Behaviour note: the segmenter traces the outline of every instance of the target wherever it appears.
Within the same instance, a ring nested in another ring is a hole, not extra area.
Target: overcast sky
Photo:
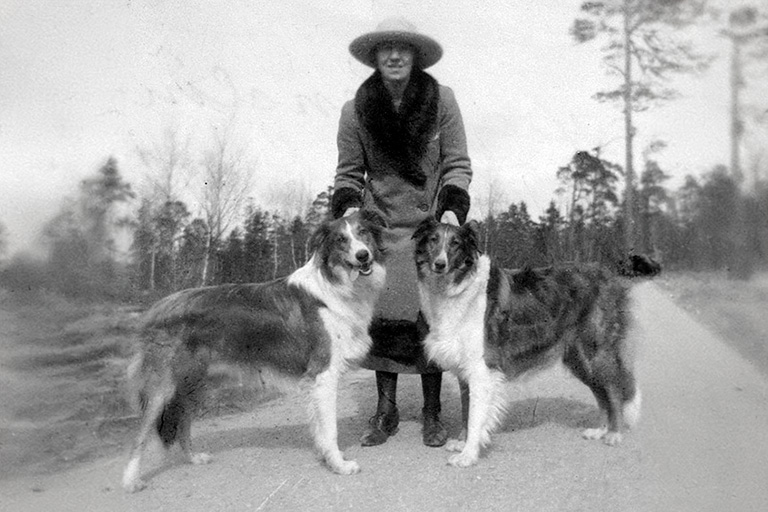
[[[95,172],[108,156],[114,155],[125,178],[139,190],[146,170],[135,149],[155,143],[169,127],[192,139],[194,152],[206,144],[214,128],[230,124],[256,174],[251,195],[262,205],[286,190],[301,191],[310,198],[332,183],[336,160],[336,130],[341,107],[371,71],[348,55],[348,43],[389,15],[403,15],[444,45],[444,58],[429,71],[442,83],[454,89],[464,117],[474,171],[473,197],[487,197],[492,186],[506,204],[525,200],[536,217],[554,196],[556,170],[577,151],[604,145],[604,156],[623,164],[623,126],[619,107],[599,104],[590,98],[596,91],[616,86],[600,64],[599,44],[574,45],[567,31],[578,10],[581,0],[412,1],[346,0],[229,0],[225,2],[194,0],[2,0],[0,7],[0,220],[7,228],[12,249],[25,248],[39,235],[40,226],[58,210],[62,196],[75,193],[79,179]],[[671,104],[638,116],[637,156],[648,141],[661,137],[671,145],[660,157],[663,168],[676,178],[669,185],[675,188],[686,173],[697,175],[716,164],[729,162],[727,51],[705,76],[676,81],[685,97]],[[709,49],[725,49],[723,40],[702,32],[697,42]],[[476,201],[472,215],[479,217],[482,200]]]

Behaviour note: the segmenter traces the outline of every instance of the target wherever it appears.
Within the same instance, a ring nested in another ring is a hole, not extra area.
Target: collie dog
[[[489,444],[492,431],[501,421],[505,407],[504,384],[560,361],[593,392],[606,423],[584,431],[584,438],[603,440],[609,446],[621,442],[623,424],[634,425],[639,417],[641,397],[631,366],[631,351],[626,337],[628,326],[628,280],[601,266],[572,264],[541,269],[506,270],[500,268],[478,250],[478,239],[474,222],[457,227],[428,220],[421,224],[414,235],[416,242],[415,256],[422,313],[430,328],[423,343],[428,357],[442,367],[457,375],[461,387],[464,428],[459,439],[449,441],[445,448],[457,452],[449,458],[449,465],[466,467],[476,463],[483,447]]]
[[[123,475],[123,488],[130,493],[146,486],[140,477],[141,455],[150,436],[158,436],[167,448],[177,442],[186,459],[195,465],[211,461],[209,454],[191,452],[190,425],[194,410],[201,400],[207,371],[212,364],[228,364],[251,369],[266,369],[310,385],[310,421],[315,444],[324,462],[334,473],[351,474],[359,471],[358,463],[344,458],[338,446],[336,409],[338,380],[346,369],[366,356],[372,344],[368,331],[376,301],[386,281],[381,248],[382,219],[374,213],[362,211],[351,216],[322,224],[311,237],[312,257],[306,264],[287,277],[264,283],[225,285],[184,290],[160,300],[145,314],[141,350],[129,367],[129,379],[142,414],[140,429]]]

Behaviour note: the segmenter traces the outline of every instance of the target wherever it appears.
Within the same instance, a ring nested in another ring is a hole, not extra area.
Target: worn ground
[[[374,387],[371,372],[357,371],[347,377],[339,395],[340,446],[364,468],[359,475],[342,477],[329,473],[313,458],[302,397],[296,395],[267,401],[251,411],[207,417],[195,424],[193,436],[197,448],[209,451],[217,458],[211,465],[194,467],[157,457],[147,466],[148,490],[125,496],[118,487],[133,419],[128,417],[108,420],[96,396],[120,404],[107,388],[73,405],[62,398],[72,391],[63,365],[23,366],[35,345],[20,348],[14,342],[30,324],[5,311],[0,319],[0,413],[0,510],[162,510],[366,510],[674,511],[768,510],[768,383],[760,365],[746,360],[748,354],[697,316],[695,308],[687,311],[672,301],[681,299],[674,282],[661,280],[638,285],[634,291],[636,326],[631,335],[638,345],[638,374],[644,396],[643,414],[638,428],[615,449],[579,438],[579,430],[598,418],[592,396],[582,384],[558,370],[549,371],[514,393],[511,413],[488,452],[476,467],[460,470],[445,465],[448,453],[421,445],[418,419],[421,402],[417,377],[402,376],[399,392],[402,419],[400,432],[382,447],[360,448],[358,438],[373,407]],[[114,367],[102,367],[97,382],[115,378],[124,354],[122,326],[106,325],[103,331],[112,339]],[[452,376],[444,379],[444,418],[454,433],[459,421],[457,386]],[[17,415],[20,395],[40,417]],[[57,430],[62,439],[46,442],[53,429],[40,429],[40,424],[74,426]],[[84,425],[82,416],[97,410],[101,417]],[[765,311],[765,302],[747,306]],[[34,407],[40,400],[48,404],[44,410]]]

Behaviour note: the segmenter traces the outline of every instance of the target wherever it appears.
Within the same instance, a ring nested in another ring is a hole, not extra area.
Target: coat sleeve
[[[348,207],[361,207],[363,203],[362,196],[365,184],[366,166],[363,146],[360,137],[354,109],[354,102],[348,101],[342,109],[337,136],[338,159],[331,202],[331,213],[334,219],[341,217]]]
[[[445,211],[453,211],[461,224],[465,222],[470,206],[470,198],[468,190],[472,177],[471,163],[468,154],[465,130],[460,110],[452,90],[447,87],[441,87],[441,99],[443,106],[440,122],[440,151],[441,163],[440,168],[441,176],[440,189],[438,193],[436,209],[436,217],[439,219]]]

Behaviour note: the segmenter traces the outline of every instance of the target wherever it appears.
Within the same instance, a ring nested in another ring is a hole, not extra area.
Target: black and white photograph
[[[768,1],[764,0],[128,0],[1,0],[0,5],[0,511],[521,511],[768,511]]]

